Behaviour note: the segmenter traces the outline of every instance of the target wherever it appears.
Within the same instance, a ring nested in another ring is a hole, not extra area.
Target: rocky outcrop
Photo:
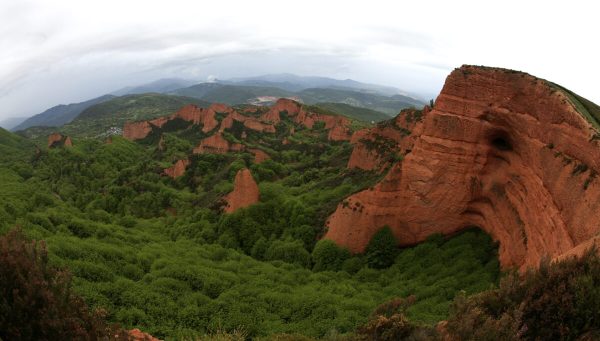
[[[65,136],[59,133],[54,133],[48,136],[48,145],[47,143],[48,148],[63,147],[61,146],[68,147],[72,147],[73,144],[71,139],[69,136]]]
[[[342,125],[334,125],[329,131],[328,136],[328,140],[333,141],[348,141],[351,139],[352,133],[350,129],[346,126]]]
[[[147,333],[145,333],[140,330],[136,328],[128,331],[129,337],[129,341],[161,341],[160,339],[156,338],[151,335]]]
[[[354,133],[350,141],[354,146],[351,156],[348,163],[348,168],[359,168],[365,170],[377,170],[382,171],[392,163],[398,155],[404,155],[411,150],[415,140],[421,134],[423,117],[429,112],[429,108],[425,106],[424,110],[406,109],[402,110],[395,118],[379,123],[376,127],[362,129]]]
[[[260,121],[270,122],[276,124],[280,122],[281,118],[280,113],[285,112],[289,116],[294,116],[298,114],[301,109],[301,105],[297,102],[286,98],[280,98],[275,105],[271,107],[269,111],[262,115],[261,114]]]
[[[244,122],[249,118],[235,111],[234,111],[230,113],[223,119],[219,128],[219,132],[222,132],[227,129],[231,129],[233,126],[234,122]]]
[[[600,170],[600,145],[597,132],[573,104],[574,99],[548,82],[523,73],[508,70],[469,66],[463,66],[450,74],[431,112],[425,115],[421,132],[411,131],[415,138],[412,150],[402,161],[394,165],[383,180],[373,188],[355,194],[343,201],[328,220],[328,231],[325,237],[356,252],[361,252],[376,231],[384,225],[391,226],[399,245],[411,245],[422,241],[434,232],[449,235],[468,227],[479,226],[499,242],[499,257],[502,267],[534,268],[544,256],[555,258],[588,243],[600,233],[600,220],[597,213],[600,205],[600,186],[597,175]]]
[[[213,104],[207,109],[200,108],[194,105],[188,105],[179,110],[179,111],[170,117],[169,116],[169,121],[175,118],[179,118],[197,125],[202,123],[202,131],[206,133],[207,132],[211,131],[218,126],[218,122],[215,116],[217,112],[229,112],[233,110],[231,108],[223,104]]]
[[[147,137],[152,131],[153,127],[160,128],[169,122],[178,119],[197,125],[202,125],[202,132],[206,133],[211,131],[216,128],[219,124],[216,118],[216,113],[229,113],[234,112],[232,108],[224,104],[214,103],[208,109],[200,108],[192,104],[184,106],[174,114],[146,121],[131,122],[127,122],[123,129],[123,136],[130,140],[138,140]]]
[[[252,118],[251,118],[244,121],[244,126],[248,129],[253,130],[259,132],[271,133],[275,133],[276,129],[274,125],[261,122],[259,120]]]
[[[248,151],[252,152],[254,155],[254,162],[258,164],[259,164],[266,160],[270,159],[270,156],[266,153],[263,151],[259,149],[249,149]]]
[[[256,203],[259,201],[259,189],[251,173],[248,169],[241,169],[236,174],[234,182],[234,188],[232,192],[228,194],[225,198],[226,205],[224,209],[225,212],[230,213],[235,211],[240,208],[246,207]]]
[[[137,122],[126,122],[123,129],[123,137],[129,140],[137,140],[145,138],[152,131],[152,127],[148,121],[141,121]]]
[[[179,160],[174,163],[171,167],[164,169],[163,173],[168,176],[172,178],[176,178],[181,176],[184,175],[187,167],[190,163],[190,161],[186,159],[182,160]]]
[[[231,143],[224,138],[219,132],[215,134],[202,140],[198,146],[194,148],[193,153],[196,154],[210,153],[219,154],[224,154],[230,152],[236,152],[244,150],[244,145],[237,143]]]

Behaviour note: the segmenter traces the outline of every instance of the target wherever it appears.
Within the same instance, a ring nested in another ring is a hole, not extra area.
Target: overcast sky
[[[389,85],[433,97],[441,88],[447,73],[462,64],[477,64],[517,69],[554,81],[600,104],[600,88],[598,7],[594,1],[469,1],[333,1],[329,0],[307,1],[225,1],[73,0],[36,1],[26,0],[0,0],[0,119],[17,116],[30,116],[57,104],[81,101],[128,86],[166,77],[176,77],[203,81],[210,77],[224,78],[284,72],[306,75],[316,75]]]

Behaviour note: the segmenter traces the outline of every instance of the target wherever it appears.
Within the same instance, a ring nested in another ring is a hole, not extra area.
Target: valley
[[[135,328],[164,340],[203,339],[322,340],[470,340],[485,334],[494,340],[521,333],[524,339],[572,338],[597,333],[599,256],[586,250],[596,243],[600,231],[594,214],[600,201],[597,179],[599,147],[595,119],[597,105],[539,78],[511,70],[464,65],[452,71],[434,105],[407,105],[387,120],[383,112],[352,106],[336,96],[350,90],[294,90],[315,100],[294,101],[283,91],[270,107],[247,104],[249,98],[230,85],[210,85],[219,91],[194,97],[197,85],[175,94],[128,94],[91,105],[61,127],[31,127],[16,134],[0,129],[0,232],[19,231],[26,239],[41,240],[47,245],[49,266],[71,272],[73,291],[92,309],[102,309],[106,323],[116,323],[127,332]],[[574,297],[565,318],[571,329],[548,328],[559,296]],[[236,103],[220,100],[223,92]],[[565,283],[559,290],[550,281]],[[561,294],[542,296],[555,290]]]

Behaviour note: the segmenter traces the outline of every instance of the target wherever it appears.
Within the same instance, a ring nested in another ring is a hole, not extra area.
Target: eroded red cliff
[[[181,176],[184,175],[187,167],[190,163],[190,161],[186,159],[182,160],[179,160],[174,163],[171,167],[164,169],[164,174],[172,178],[176,178]]]
[[[399,245],[410,245],[420,242],[433,233],[451,234],[471,226],[478,226],[500,242],[499,256],[502,267],[536,267],[543,256],[558,257],[591,240],[600,233],[600,219],[597,214],[600,204],[600,185],[596,177],[600,169],[600,143],[595,137],[597,132],[572,103],[572,99],[548,82],[523,73],[508,70],[469,66],[464,66],[450,73],[431,113],[424,115],[421,132],[411,131],[414,141],[411,152],[391,168],[384,180],[371,189],[360,192],[343,201],[328,221],[328,231],[325,237],[356,252],[361,252],[376,231],[384,225],[391,226]]]
[[[73,144],[71,139],[69,136],[65,136],[59,133],[54,133],[48,136],[48,148],[61,147],[61,146],[68,147],[72,147]]]
[[[201,141],[200,143],[193,151],[194,154],[210,153],[219,154],[223,154],[231,151],[235,152],[244,150],[244,145],[237,143],[231,143],[224,138],[221,133],[218,133],[206,138]]]
[[[375,127],[362,129],[354,133],[350,141],[354,146],[347,168],[359,168],[365,170],[383,170],[393,162],[397,156],[402,156],[412,149],[415,139],[421,134],[423,118],[429,111],[429,107],[425,107],[423,110],[409,109],[403,110],[393,119],[381,122]]]
[[[258,202],[259,200],[259,189],[250,171],[247,168],[237,171],[234,182],[234,188],[232,192],[228,194],[225,198],[226,205],[224,209],[225,212],[230,213],[240,208],[246,207]]]

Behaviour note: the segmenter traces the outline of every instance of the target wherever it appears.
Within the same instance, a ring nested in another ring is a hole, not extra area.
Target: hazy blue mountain
[[[311,104],[325,102],[343,103],[357,107],[361,107],[385,113],[392,116],[397,114],[401,110],[405,108],[414,107],[418,108],[422,107],[425,103],[414,98],[402,95],[386,96],[377,94],[351,90],[324,88],[312,88],[304,89],[296,94],[306,103]]]
[[[111,93],[112,95],[119,96],[130,94],[153,93],[165,93],[170,92],[177,89],[191,86],[197,83],[197,81],[175,78],[164,78],[166,79],[161,79],[148,83],[136,86],[131,86],[123,88]]]
[[[10,130],[18,125],[28,118],[26,117],[11,117],[0,120],[0,127],[6,129],[6,130]]]
[[[342,80],[325,77],[309,76],[302,76],[286,73],[280,74],[272,74],[253,77],[237,78],[233,78],[221,82],[228,83],[234,83],[240,85],[247,85],[271,87],[276,87],[295,92],[310,88],[332,88],[352,90],[358,90],[366,92],[374,92],[383,95],[391,96],[397,94],[405,94],[402,90],[392,87],[359,82],[349,79]]]
[[[207,82],[205,83],[201,83],[197,84],[187,87],[176,89],[169,92],[172,94],[183,96],[187,96],[197,98],[202,98],[212,91],[216,89],[220,88],[225,85],[220,83],[214,82]]]
[[[105,95],[90,100],[78,103],[73,103],[66,105],[62,104],[51,108],[39,114],[33,116],[27,119],[12,129],[14,131],[26,129],[35,126],[61,126],[72,121],[74,119],[82,112],[93,105],[107,101],[115,97],[112,95]]]

